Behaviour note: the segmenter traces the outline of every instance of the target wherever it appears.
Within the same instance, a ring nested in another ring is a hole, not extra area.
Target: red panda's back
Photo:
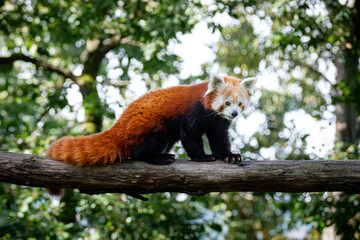
[[[141,136],[147,133],[164,129],[168,122],[179,116],[186,114],[194,103],[201,100],[207,88],[207,82],[193,85],[177,86],[165,89],[161,89],[150,92],[146,94],[130,104],[128,108],[124,112],[114,127],[119,126],[126,127],[126,134]]]

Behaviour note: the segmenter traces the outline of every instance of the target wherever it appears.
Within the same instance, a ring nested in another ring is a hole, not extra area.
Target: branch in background
[[[116,164],[99,167],[76,167],[51,159],[34,155],[4,152],[0,152],[0,181],[22,185],[41,187],[77,188],[82,192],[91,194],[115,192],[135,195],[159,192],[181,192],[190,194],[201,195],[211,192],[239,192],[243,191],[260,192],[308,192],[341,191],[352,193],[360,193],[360,160],[307,160],[285,161],[245,161],[237,165],[218,161],[206,163],[178,160],[174,163],[169,165],[153,165],[145,162],[129,160],[121,164]]]
[[[117,47],[121,44],[126,44],[144,48],[145,44],[132,40],[127,37],[122,38],[122,37],[116,34],[113,38],[106,39],[101,42],[97,39],[93,40],[86,40],[86,47],[85,51],[81,55],[83,56],[80,58],[84,59],[84,63],[83,74],[88,74],[94,78],[97,76],[99,71],[102,60],[108,52]]]
[[[125,37],[127,38],[123,38],[120,43],[125,44],[131,45],[143,48],[144,47],[147,45],[141,42],[139,42],[129,39],[131,38]]]
[[[119,87],[128,86],[130,83],[130,81],[118,80],[114,80],[116,81],[111,81],[107,84],[113,86],[121,86]]]
[[[69,78],[73,80],[73,81],[77,81],[77,77],[76,76],[72,74],[72,72],[64,68],[58,67],[51,64],[47,62],[30,57],[23,54],[15,54],[8,57],[0,57],[0,64],[9,64],[19,60],[27,62],[30,62],[34,64],[38,67],[42,67],[45,70],[47,70],[55,72],[67,78]]]
[[[105,54],[119,45],[121,40],[122,40],[121,36],[117,35],[113,37],[108,39],[103,40],[99,46],[96,50],[97,51],[101,54]]]
[[[91,77],[95,79],[98,74],[101,64],[102,60],[109,51],[113,49],[119,45],[121,40],[121,36],[117,35],[113,37],[105,40],[104,39],[101,43],[98,39],[91,40],[93,39],[88,39],[86,42],[86,47],[84,51],[81,55],[82,55],[81,58],[84,59],[84,66],[82,74],[89,74]]]
[[[334,87],[334,85],[325,75],[325,74],[316,69],[312,66],[310,66],[306,64],[301,61],[292,59],[288,59],[280,58],[280,60],[284,61],[293,62],[294,64],[303,68],[305,68],[318,75],[322,76],[327,82],[331,84],[332,87]]]

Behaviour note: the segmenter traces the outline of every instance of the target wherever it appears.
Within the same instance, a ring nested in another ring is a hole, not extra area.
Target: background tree
[[[97,89],[111,84],[106,68],[106,54],[110,52],[117,56],[118,62],[116,67],[120,72],[117,77],[123,81],[128,81],[131,74],[140,74],[148,83],[178,72],[172,63],[178,60],[176,56],[165,51],[170,39],[174,39],[177,32],[189,32],[197,21],[197,15],[194,11],[201,13],[201,4],[194,2],[181,3],[171,2],[172,3],[153,1],[148,2],[138,1],[125,1],[100,3],[92,2],[87,3],[68,1],[53,2],[43,1],[3,1],[1,14],[2,24],[0,30],[3,34],[2,41],[4,56],[0,60],[3,68],[7,68],[8,72],[7,78],[20,78],[14,74],[25,71],[16,67],[12,68],[14,62],[19,60],[32,63],[26,70],[32,71],[31,78],[27,75],[25,84],[40,88],[32,98],[47,104],[43,110],[47,112],[53,109],[57,112],[67,105],[65,93],[70,86],[76,85],[81,94],[86,115],[85,130],[90,133],[97,132],[102,129],[102,122],[104,114],[113,118],[113,113],[106,104],[105,100],[100,98]],[[17,81],[8,81],[7,84],[12,84],[15,92],[20,86],[16,86]]]
[[[359,71],[359,19],[360,1],[354,1],[352,5],[345,6],[337,1],[303,1],[297,2],[275,1],[260,1],[246,4],[228,5],[225,11],[238,21],[223,30],[223,38],[218,47],[218,62],[226,72],[243,77],[255,74],[262,65],[264,74],[276,71],[283,91],[260,91],[259,108],[266,117],[267,121],[262,132],[258,132],[248,141],[258,143],[255,148],[250,148],[248,153],[261,153],[261,148],[275,147],[276,159],[319,158],[313,154],[308,155],[306,149],[306,140],[308,136],[297,132],[296,125],[287,123],[284,119],[289,112],[302,110],[315,119],[325,119],[328,112],[334,112],[336,119],[336,142],[332,157],[339,159],[349,158],[359,159],[359,132],[360,128],[359,89],[360,78]],[[360,229],[359,206],[359,195],[337,194],[325,193],[323,194],[312,194],[306,197],[286,194],[275,203],[283,211],[291,214],[290,226],[296,226],[300,218],[304,224],[313,224],[312,236],[318,236],[326,226],[336,226],[337,233],[344,239],[359,238]],[[330,70],[336,68],[336,77],[329,75]],[[264,32],[268,26],[269,33]],[[331,89],[327,93],[324,88]],[[266,25],[261,28],[259,24]]]

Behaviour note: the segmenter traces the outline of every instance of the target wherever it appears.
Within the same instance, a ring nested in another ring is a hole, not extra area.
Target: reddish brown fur
[[[192,104],[201,99],[205,107],[209,108],[213,94],[208,94],[204,99],[203,96],[207,89],[208,82],[204,82],[199,84],[172,87],[167,89],[161,89],[150,92],[129,105],[120,118],[111,129],[100,133],[88,136],[68,137],[61,138],[53,143],[47,151],[46,156],[78,166],[93,165],[101,165],[114,163],[117,160],[122,161],[130,157],[131,150],[142,143],[144,136],[148,133],[160,130],[165,126],[168,120],[184,114],[188,111]]]
[[[234,98],[232,99],[237,99],[240,93],[241,95],[242,93],[243,97],[249,97],[246,95],[246,91],[241,91],[240,85],[241,81],[241,80],[238,79],[233,77],[224,77],[225,82],[231,86],[232,87],[226,87],[222,90],[220,91],[221,95],[226,96],[231,96]],[[234,91],[234,89],[238,89],[240,91]]]

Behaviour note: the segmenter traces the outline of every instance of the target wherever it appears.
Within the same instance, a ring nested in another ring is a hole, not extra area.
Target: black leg
[[[203,142],[202,138],[201,133],[194,131],[189,131],[183,128],[180,133],[180,136],[181,142],[187,153],[189,157],[190,157],[192,161],[203,162],[215,161],[216,160],[214,156],[205,154],[204,150],[203,149]]]
[[[175,160],[175,155],[166,153],[169,149],[169,144],[170,146],[168,139],[165,134],[161,133],[156,133],[150,135],[146,137],[142,144],[138,147],[132,150],[132,158],[144,161],[155,164],[163,164],[161,165],[169,164],[173,163]]]
[[[210,146],[211,149],[216,158],[222,160],[227,163],[237,163],[241,161],[243,157],[239,154],[233,154],[231,151],[231,145],[228,134],[228,125],[223,124],[225,125],[218,124],[220,125],[216,128],[211,128],[207,130],[206,134],[208,138]]]

